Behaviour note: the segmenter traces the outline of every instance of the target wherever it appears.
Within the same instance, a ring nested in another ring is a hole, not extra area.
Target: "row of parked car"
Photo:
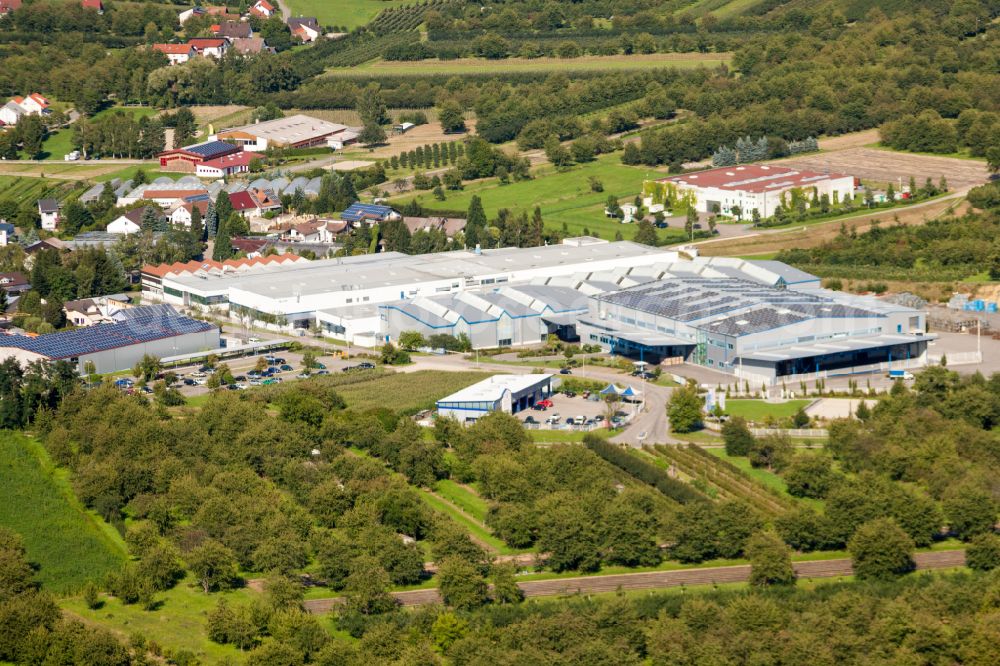
[[[350,366],[345,366],[342,370],[342,372],[349,372],[363,370],[368,370],[375,369],[375,363],[364,361],[356,365]]]

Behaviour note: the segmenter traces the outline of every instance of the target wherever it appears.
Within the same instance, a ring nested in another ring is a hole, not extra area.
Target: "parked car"
[[[298,379],[306,379],[312,376],[307,373],[303,372],[296,375],[297,380]]]
[[[364,361],[360,363],[356,366],[356,367],[360,369],[373,369],[376,367],[374,363]]]
[[[187,377],[182,380],[184,385],[189,386],[193,386],[197,385],[197,383],[194,379]]]
[[[559,415],[555,413],[555,415],[548,417],[545,422],[546,424],[555,425],[559,423],[560,419]]]
[[[275,360],[275,364],[278,365],[282,365],[287,363],[286,359],[285,359],[281,357],[276,357]]]
[[[532,416],[530,415],[525,418],[524,423],[527,424],[537,425],[539,422]]]
[[[119,388],[130,388],[134,386],[134,382],[130,379],[122,378],[115,381],[115,386]]]
[[[293,371],[293,367],[290,365],[286,364],[282,364],[281,366],[280,364],[280,370],[284,372],[288,372]]]
[[[584,425],[586,421],[587,420],[585,416],[580,415],[576,417],[575,416],[574,423],[577,425]]]
[[[536,403],[536,406],[540,406],[544,408],[554,407],[552,400],[546,398],[541,400]]]
[[[313,369],[321,370],[326,369],[326,365],[320,362],[314,362],[313,365]]]
[[[587,399],[591,396],[591,391],[587,390],[585,390],[581,395],[582,399]]]
[[[577,396],[576,392],[572,391],[564,391],[564,395],[569,398],[572,398]]]
[[[325,370],[321,370],[315,373],[315,375],[328,375],[330,374],[329,371],[324,369]]]

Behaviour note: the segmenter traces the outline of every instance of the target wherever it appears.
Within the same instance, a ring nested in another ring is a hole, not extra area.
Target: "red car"
[[[549,408],[554,406],[554,404],[551,400],[547,399],[542,400],[537,402],[536,406],[544,407],[545,408]]]

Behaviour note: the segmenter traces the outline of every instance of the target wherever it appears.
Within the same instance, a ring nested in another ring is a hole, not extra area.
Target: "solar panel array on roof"
[[[392,214],[393,211],[391,207],[379,205],[358,203],[354,203],[347,208],[341,215],[341,219],[351,221],[357,221],[366,218],[384,219]]]
[[[15,347],[54,359],[66,359],[88,354],[152,341],[175,336],[212,330],[215,326],[209,323],[191,319],[179,315],[169,306],[148,306],[131,310],[130,319],[111,324],[104,324],[32,337],[16,335],[0,337],[0,346]]]
[[[818,294],[766,286],[742,278],[676,277],[667,280],[645,283],[600,296],[599,300],[650,314],[688,323],[695,323],[698,328],[729,335],[742,335],[768,330],[813,318],[867,318],[884,316],[877,312],[839,303],[832,299]],[[711,322],[706,320],[726,314],[726,319]]]
[[[183,150],[200,156],[207,160],[226,155],[239,151],[239,147],[223,141],[210,141],[203,143],[184,147]]]

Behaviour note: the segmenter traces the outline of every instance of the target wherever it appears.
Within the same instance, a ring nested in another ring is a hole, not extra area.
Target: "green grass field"
[[[394,411],[407,412],[433,408],[437,400],[488,377],[491,373],[475,372],[457,372],[424,370],[410,373],[397,373],[374,377],[371,381],[360,382],[336,387],[336,391],[343,397],[350,409],[361,410],[390,406]],[[391,399],[390,404],[386,402],[387,398]]]
[[[208,594],[202,592],[193,579],[189,577],[167,592],[155,595],[162,605],[155,611],[145,611],[140,604],[125,605],[116,599],[106,597],[102,608],[90,610],[80,597],[65,599],[61,606],[72,614],[114,632],[124,639],[135,633],[141,633],[148,640],[175,651],[188,650],[195,654],[202,664],[244,663],[243,653],[231,645],[220,645],[209,640],[206,634],[206,616],[216,605],[221,597],[233,605],[247,604],[255,595],[246,589]]]
[[[791,418],[799,409],[810,405],[811,400],[792,400],[782,403],[770,403],[762,400],[742,399],[726,400],[726,413],[732,416],[741,416],[747,420],[756,421],[762,420],[768,416],[777,419]]]
[[[489,529],[481,522],[463,511],[457,511],[450,501],[443,501],[442,498],[424,489],[416,489],[423,500],[433,509],[447,516],[456,523],[468,531],[473,539],[487,546],[498,554],[514,554],[528,551],[512,549],[505,542],[493,535]]]
[[[65,471],[56,469],[39,442],[21,434],[6,432],[0,434],[0,524],[22,535],[31,562],[39,566],[38,577],[45,588],[55,593],[64,593],[74,590],[88,580],[101,580],[106,573],[120,566],[126,556],[126,546],[116,531],[82,506],[70,487]]]
[[[435,492],[457,506],[465,512],[481,522],[485,521],[488,508],[488,502],[467,487],[449,479],[443,479],[438,482],[434,488]]]
[[[351,29],[368,23],[373,19],[384,9],[404,5],[411,4],[410,0],[285,0],[293,16],[311,16],[316,18],[322,26],[341,26]]]
[[[43,151],[46,155],[43,159],[58,161],[62,161],[65,155],[73,150],[72,140],[73,132],[71,128],[65,128],[54,132],[49,135],[44,142],[42,147]]]
[[[494,218],[500,208],[507,208],[515,212],[530,211],[539,205],[547,228],[561,230],[564,222],[569,235],[582,235],[585,230],[611,240],[619,230],[625,239],[632,239],[638,225],[621,223],[604,215],[604,208],[609,195],[629,201],[641,192],[643,180],[662,175],[653,169],[622,165],[620,152],[601,156],[593,162],[575,166],[564,171],[557,171],[554,167],[544,166],[534,170],[532,179],[503,185],[494,177],[469,184],[461,191],[448,191],[446,201],[438,201],[429,192],[418,194],[416,198],[428,210],[467,210],[473,194],[481,197],[487,217]],[[593,176],[602,182],[604,192],[592,192],[589,180]],[[668,234],[684,236],[681,229],[658,230],[661,237],[666,239]],[[399,204],[415,197],[410,194],[398,198]]]
[[[437,74],[455,75],[488,73],[498,71],[511,72],[566,71],[627,71],[641,69],[715,67],[730,62],[731,53],[660,53],[658,54],[595,56],[583,56],[575,58],[509,58],[501,60],[491,60],[480,58],[465,58],[453,60],[393,61],[377,60],[355,67],[329,68],[326,74],[342,76],[370,76],[374,74],[423,76]]]
[[[762,468],[756,468],[751,465],[747,457],[731,456],[727,455],[724,448],[705,449],[711,454],[732,464],[737,467],[760,484],[773,489],[787,497],[792,497],[788,493],[787,484],[781,476]],[[807,498],[793,498],[797,501],[808,505],[817,510],[822,511],[825,504],[823,500]]]

